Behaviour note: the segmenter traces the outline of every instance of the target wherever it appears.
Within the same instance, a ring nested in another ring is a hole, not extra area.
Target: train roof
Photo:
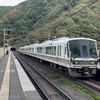
[[[88,38],[81,37],[75,38],[63,37],[59,38],[58,38],[51,40],[46,41],[41,43],[42,44],[46,44],[55,43],[59,43],[60,42],[61,43],[66,42],[72,40],[80,40],[84,39],[89,40],[96,41],[96,40]]]
[[[97,40],[89,38],[81,37],[77,37],[79,38],[70,38],[70,40],[76,40],[79,39],[77,40],[83,39],[95,41]]]
[[[96,40],[88,38],[82,37],[75,38],[73,37],[74,38],[64,37],[60,37],[62,38],[57,38],[52,40],[48,40],[43,42],[39,44],[37,43],[29,45],[24,46],[24,48],[35,46],[35,47],[42,46],[50,45],[55,44],[60,44],[65,43],[72,40],[80,40],[84,39],[93,41],[97,41]]]

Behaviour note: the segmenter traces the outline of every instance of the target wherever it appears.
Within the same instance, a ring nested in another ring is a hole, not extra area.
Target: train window
[[[48,54],[48,47],[46,47],[46,54]]]
[[[50,48],[51,47],[46,47],[46,54],[49,54]]]
[[[90,51],[90,55],[94,55],[93,54],[97,55],[97,53],[95,48],[91,48]]]
[[[32,48],[32,52],[34,52],[34,48]]]
[[[26,51],[28,51],[28,48],[26,48]]]
[[[31,52],[31,48],[29,48],[29,52]]]
[[[92,55],[97,56],[97,48],[96,50],[97,47],[95,42],[93,41],[89,41],[89,48],[90,56],[94,56]]]
[[[69,47],[68,53],[68,57],[69,57],[69,53],[71,50],[71,56],[75,58],[76,57],[80,57],[80,44],[79,40],[71,40],[73,41],[69,41],[68,45],[69,44],[68,48]]]
[[[86,43],[88,41],[86,40],[81,40],[82,43]]]
[[[83,57],[88,57],[87,46],[86,45],[82,45]]]
[[[56,55],[56,46],[51,46],[53,47],[46,47],[46,54],[52,55]]]
[[[42,47],[38,47],[37,49],[37,53],[42,53]]]
[[[46,47],[46,54],[49,54],[50,51],[50,47]]]
[[[53,49],[53,55],[56,55],[56,46],[54,46]]]

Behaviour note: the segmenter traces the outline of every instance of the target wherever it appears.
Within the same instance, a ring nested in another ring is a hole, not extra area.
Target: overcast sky
[[[0,6],[14,6],[26,0],[0,0]]]

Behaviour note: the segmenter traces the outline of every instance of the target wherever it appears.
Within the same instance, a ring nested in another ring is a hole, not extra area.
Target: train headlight
[[[79,62],[75,62],[75,64],[79,64]]]
[[[80,62],[78,61],[73,61],[73,64],[80,64]]]
[[[96,64],[93,62],[91,62],[91,64]]]
[[[73,62],[73,64],[80,64],[80,62]]]

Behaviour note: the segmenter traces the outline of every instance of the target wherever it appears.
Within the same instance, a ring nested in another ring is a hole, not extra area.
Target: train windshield
[[[71,56],[74,58],[84,58],[82,57],[89,58],[96,58],[97,56],[97,49],[96,42],[95,41],[87,40],[71,40],[70,42],[69,40],[68,47],[68,51],[70,51],[71,51]],[[69,56],[69,52],[68,52],[68,56]]]
[[[74,57],[80,57],[80,44],[79,40],[72,40],[74,41],[69,41],[69,51],[71,51],[71,56]]]
[[[97,47],[95,42],[93,41],[89,41],[89,49],[90,57],[97,57],[97,48],[95,47]]]

